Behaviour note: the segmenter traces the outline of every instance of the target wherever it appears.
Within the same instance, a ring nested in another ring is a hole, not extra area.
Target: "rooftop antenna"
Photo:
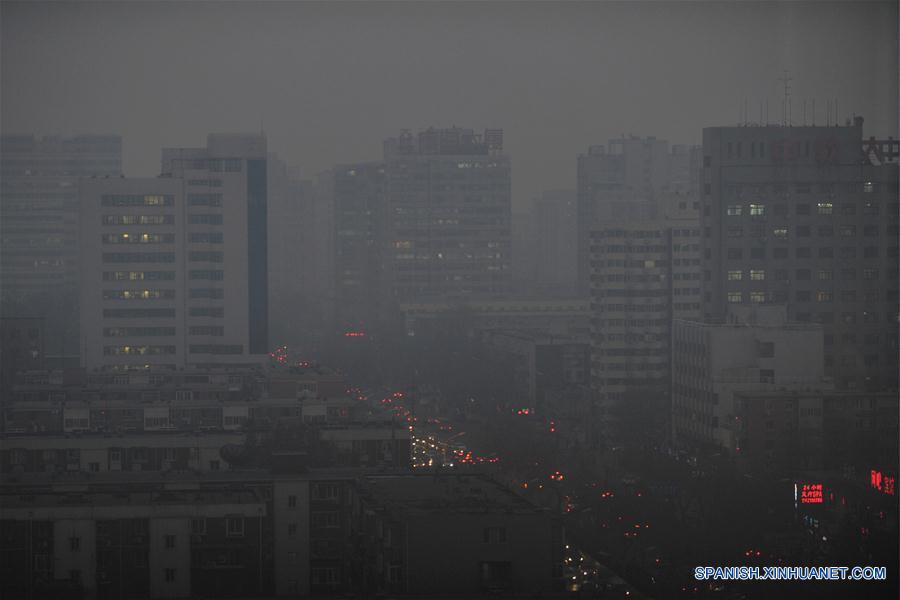
[[[789,75],[788,70],[784,70],[784,74],[779,79],[783,86],[782,115],[782,126],[790,126],[791,122],[790,107],[790,83],[792,79]]]

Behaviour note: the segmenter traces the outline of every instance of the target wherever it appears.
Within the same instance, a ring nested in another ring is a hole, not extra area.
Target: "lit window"
[[[742,213],[742,205],[729,205],[727,208],[727,216],[740,216]]]
[[[742,270],[730,270],[727,277],[729,281],[738,281],[742,280]]]
[[[829,202],[821,202],[817,204],[817,208],[818,214],[823,215],[829,215],[833,214],[833,203]]]
[[[728,292],[727,299],[728,303],[741,303],[743,300],[743,296],[742,292]]]
[[[824,291],[820,291],[816,292],[816,302],[831,302],[833,296],[832,292]]]
[[[765,204],[750,204],[750,216],[765,216]]]
[[[759,291],[752,291],[749,296],[751,302],[756,303],[761,303],[765,302],[765,292]]]
[[[750,269],[750,279],[756,281],[760,281],[765,280],[765,270],[760,270]]]
[[[773,233],[774,237],[783,239],[788,237],[788,227],[777,227],[773,229]]]

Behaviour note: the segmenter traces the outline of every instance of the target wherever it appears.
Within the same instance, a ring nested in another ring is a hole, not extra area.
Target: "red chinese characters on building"
[[[823,488],[822,484],[803,484],[801,488],[800,498],[800,502],[804,504],[819,504],[823,503]]]
[[[888,495],[895,495],[895,476],[886,474],[876,470],[871,470],[870,475],[870,481],[871,487]]]

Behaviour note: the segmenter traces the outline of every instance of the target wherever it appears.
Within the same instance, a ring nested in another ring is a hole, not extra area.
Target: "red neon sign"
[[[803,484],[801,488],[800,502],[806,504],[818,504],[823,503],[823,488],[822,484]]]
[[[888,495],[895,495],[895,476],[884,474],[880,471],[874,470],[870,470],[870,486]]]

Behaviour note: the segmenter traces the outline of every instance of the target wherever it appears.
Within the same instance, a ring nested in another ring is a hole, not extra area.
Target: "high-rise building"
[[[654,137],[642,138],[632,136],[609,140],[608,145],[590,145],[587,154],[578,155],[577,168],[578,268],[579,290],[586,294],[589,288],[590,231],[598,226],[614,221],[634,219],[646,220],[657,218],[656,194],[670,187],[673,181],[681,181],[685,174],[685,156],[689,160],[691,152],[682,146],[675,146],[670,152],[668,142]]]
[[[163,175],[157,178],[90,179],[81,181],[81,318],[82,364],[87,367],[131,368],[232,365],[256,362],[268,352],[268,301],[266,140],[260,135],[212,135],[206,148],[163,149]]]
[[[334,253],[334,280],[335,318],[338,329],[345,332],[365,332],[380,316],[384,290],[379,285],[383,280],[383,255],[386,250],[387,240],[385,230],[386,213],[384,192],[385,182],[385,165],[379,162],[338,165],[333,169]]]
[[[415,136],[405,133],[384,143],[387,244],[385,259],[386,277],[391,300],[397,302],[442,298],[487,298],[500,296],[508,291],[510,278],[511,214],[511,174],[509,157],[502,153],[502,130],[486,130],[482,136],[472,130],[454,127],[449,129],[428,129]]]
[[[849,125],[824,127],[717,127],[704,129],[702,178],[703,318],[720,320],[733,305],[770,303],[785,304],[791,321],[822,323],[825,330],[824,367],[832,374],[839,389],[888,389],[897,387],[898,341],[898,153],[900,141],[863,139],[861,116]]]
[[[78,180],[82,177],[120,177],[122,138],[114,135],[82,135],[71,137],[37,137],[30,135],[3,135],[0,139],[0,268],[0,295],[4,317],[42,318],[47,353],[60,358],[77,355],[78,329],[77,306],[79,205],[78,200]]]
[[[78,178],[83,177],[121,176],[121,137],[109,135],[82,135],[69,138],[53,137],[36,138],[30,135],[3,135],[0,139],[0,173],[2,180],[0,197],[2,248],[0,285],[5,295],[25,295],[37,292],[58,292],[61,286],[72,285],[77,281],[78,205]]]
[[[308,314],[310,309],[307,292],[314,255],[309,249],[314,233],[309,207],[312,200],[313,186],[310,180],[302,179],[299,169],[290,167],[274,153],[270,153],[268,159],[267,209],[268,223],[268,294],[270,322],[279,324],[277,328],[270,328],[270,345],[275,348],[285,343],[295,348],[299,342],[309,338]]]
[[[671,344],[670,335],[673,319],[690,319],[699,316],[699,229],[696,218],[612,224],[591,232],[591,311],[591,381],[603,414],[609,418],[609,411],[625,402],[648,402],[656,398],[662,407],[669,389]]]
[[[571,296],[575,294],[577,289],[577,229],[576,196],[575,191],[565,190],[544,191],[541,198],[534,200],[531,216],[534,235],[534,279],[535,291],[541,295]]]
[[[591,330],[591,382],[602,415],[607,422],[614,420],[612,412],[628,403],[644,403],[643,409],[664,416],[670,382],[671,327],[673,319],[695,319],[700,313],[700,262],[697,176],[692,172],[698,161],[698,148],[676,145],[670,149],[667,142],[653,138],[611,140],[609,152],[602,146],[592,146],[588,155],[579,156],[578,237],[589,236],[589,288],[593,316]]]
[[[335,326],[341,332],[363,332],[378,323],[400,318],[397,309],[401,303],[454,300],[485,300],[500,297],[508,291],[511,277],[511,191],[509,158],[502,153],[502,130],[487,130],[482,134],[456,127],[448,129],[428,129],[415,136],[408,132],[384,142],[384,161],[339,165],[321,177],[320,192],[328,196],[331,209],[332,291]]]

